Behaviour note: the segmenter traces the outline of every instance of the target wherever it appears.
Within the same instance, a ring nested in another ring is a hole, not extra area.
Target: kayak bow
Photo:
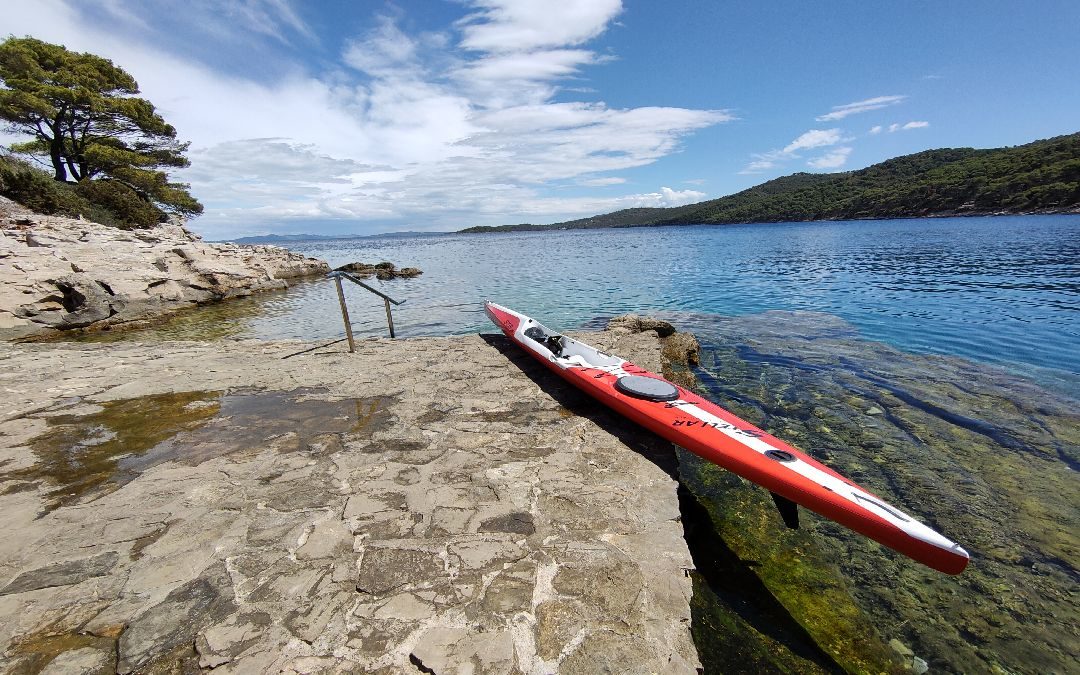
[[[631,420],[686,449],[769,490],[787,526],[798,527],[798,504],[942,572],[959,575],[969,562],[969,555],[961,546],[800,451],[686,389],[618,357],[600,351],[584,343],[553,332],[531,318],[491,302],[485,302],[486,313],[509,338],[570,383]]]

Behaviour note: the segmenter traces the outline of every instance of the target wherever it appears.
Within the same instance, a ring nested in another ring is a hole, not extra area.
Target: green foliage
[[[699,204],[660,222],[722,223],[907,217],[975,213],[1014,212],[1066,208],[1080,204],[1080,133],[1015,147],[989,150],[961,149],[932,150],[896,158],[859,171],[820,175],[798,174],[772,181],[731,196]]]
[[[619,227],[713,223],[719,224],[736,223],[890,218],[1066,210],[1080,206],[1080,133],[1009,148],[978,150],[969,148],[932,150],[896,158],[856,171],[832,174],[799,173],[773,180],[723,198],[675,208],[629,209],[594,217],[550,225],[471,227],[464,232]]]
[[[8,122],[9,130],[31,136],[29,141],[12,145],[12,151],[48,159],[57,181],[83,182],[101,179],[123,184],[145,201],[165,211],[189,216],[201,213],[203,208],[188,192],[188,185],[169,182],[165,170],[189,165],[184,154],[189,144],[176,141],[176,130],[161,117],[150,102],[136,96],[140,91],[133,77],[106,59],[92,54],[71,52],[63,47],[31,38],[10,38],[0,44],[0,118]],[[80,188],[83,193],[107,196],[110,204],[129,203],[128,195],[112,187],[95,186]],[[125,207],[122,211],[144,215],[146,208],[132,210]]]
[[[78,193],[73,185],[55,181],[48,173],[34,167],[23,161],[6,156],[0,155],[0,194],[38,213],[49,215],[59,215],[71,217],[82,217],[97,222],[114,226],[121,226],[123,222],[107,209],[93,203]]]
[[[132,228],[147,228],[155,226],[165,218],[165,213],[144,199],[134,190],[123,183],[109,179],[82,181],[74,186],[75,192],[90,202],[106,209],[120,222],[124,224],[125,229]]]

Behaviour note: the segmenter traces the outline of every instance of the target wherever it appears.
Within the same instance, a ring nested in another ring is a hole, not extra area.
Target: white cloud
[[[840,129],[829,129],[827,130],[811,130],[802,134],[783,149],[783,153],[787,154],[791,154],[801,149],[810,149],[838,144],[842,139],[842,135]]]
[[[781,161],[788,158],[782,151],[775,150],[765,153],[755,153],[750,156],[754,159],[738,173],[742,174],[753,174],[760,173],[778,166]]]
[[[929,122],[923,121],[911,121],[904,124],[894,123],[889,125],[888,130],[889,133],[893,133],[900,131],[916,129],[929,127]]]
[[[831,112],[815,117],[816,121],[831,121],[843,119],[851,115],[879,109],[898,104],[908,97],[905,95],[886,95],[833,107]]]
[[[667,187],[662,187],[661,192],[662,206],[680,206],[696,202],[701,201],[706,197],[705,193],[689,189],[680,191],[671,189]]]
[[[808,166],[817,169],[835,169],[843,166],[846,162],[853,148],[847,146],[843,146],[834,149],[819,157],[812,159],[807,162]]]
[[[622,10],[621,0],[561,0],[556,6],[547,0],[472,0],[469,4],[477,10],[458,22],[463,34],[461,44],[464,49],[493,53],[525,52],[543,48],[582,44],[600,35]]]
[[[343,57],[345,63],[356,69],[374,76],[382,74],[391,75],[404,68],[417,68],[417,44],[415,40],[402,32],[390,17],[382,17],[377,28],[362,38],[350,41],[347,45]]]
[[[844,137],[840,129],[810,130],[802,134],[782,149],[761,153],[752,154],[752,161],[741,170],[739,174],[757,174],[775,168],[787,161],[799,157],[797,153],[801,150],[832,146],[852,139]]]
[[[555,222],[631,208],[659,208],[681,206],[701,201],[708,197],[705,193],[693,190],[675,190],[668,187],[661,187],[657,192],[631,194],[608,198],[585,197],[579,198],[549,198],[514,195],[513,198],[521,198],[522,213],[535,216],[547,216],[553,213],[564,214],[557,218],[542,218],[547,222]]]
[[[884,128],[880,125],[875,125],[870,129],[868,133],[872,135],[876,135],[881,133],[883,129]]]
[[[626,183],[626,179],[619,177],[604,177],[600,178],[585,179],[579,182],[581,185],[595,187],[599,187],[623,184]]]
[[[469,4],[476,10],[457,23],[462,32],[461,48],[474,54],[449,73],[450,77],[467,92],[477,105],[494,109],[510,106],[545,103],[559,91],[554,81],[578,75],[582,67],[602,63],[612,58],[578,47],[603,32],[622,8],[620,0],[570,0],[558,3],[556,10],[545,0],[471,0]]]
[[[520,215],[550,221],[634,204],[675,205],[703,199],[705,193],[667,189],[618,197],[566,199],[547,195],[550,182],[571,181],[593,186],[616,185],[616,178],[596,178],[601,174],[646,165],[678,150],[682,139],[700,129],[732,119],[729,112],[656,106],[618,109],[604,104],[553,100],[561,81],[605,60],[581,46],[603,31],[622,8],[619,2],[544,3],[477,1],[470,5],[477,10],[462,23],[459,43],[449,33],[408,35],[392,18],[378,20],[373,30],[344,46],[340,64],[314,75],[295,68],[287,75],[263,82],[227,75],[141,40],[138,32],[115,34],[120,28],[89,23],[79,6],[55,0],[39,0],[5,16],[5,29],[104,55],[136,76],[144,93],[191,144],[192,168],[177,173],[208,208],[192,225],[210,237],[265,231],[273,223],[292,219],[410,221],[410,227],[452,227],[480,222],[515,222]],[[249,4],[275,20],[279,35],[301,36],[305,25],[282,0]],[[153,25],[153,14],[142,16]]]

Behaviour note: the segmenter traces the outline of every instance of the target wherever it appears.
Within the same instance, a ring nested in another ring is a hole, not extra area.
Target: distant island
[[[272,244],[301,241],[322,241],[379,238],[411,238],[447,234],[443,232],[432,232],[405,231],[401,232],[393,232],[369,235],[351,234],[340,235],[298,234],[274,235],[276,234],[258,235],[229,239],[228,242],[243,244]]]
[[[827,174],[798,173],[778,178],[729,196],[680,207],[664,208],[632,208],[597,216],[547,225],[526,224],[469,227],[459,232],[473,233],[675,225],[753,223],[1035,213],[1080,213],[1080,132],[1015,147],[992,149],[961,148],[931,150],[894,158],[857,171]]]

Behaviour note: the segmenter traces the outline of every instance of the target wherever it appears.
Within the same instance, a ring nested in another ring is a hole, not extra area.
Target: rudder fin
[[[791,529],[799,529],[799,518],[798,505],[794,502],[773,492],[770,492],[774,502],[786,526]]]

